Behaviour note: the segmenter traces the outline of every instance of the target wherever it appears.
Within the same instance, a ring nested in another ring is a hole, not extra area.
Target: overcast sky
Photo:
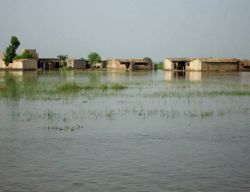
[[[41,57],[55,57],[59,54],[66,54],[70,57],[78,58],[82,57],[86,58],[89,52],[94,51],[98,52],[103,58],[131,58],[150,57],[155,61],[160,61],[167,57],[227,57],[250,58],[250,0],[0,0],[0,51],[2,52],[8,44],[12,35],[16,35],[21,42],[20,48],[35,48]]]

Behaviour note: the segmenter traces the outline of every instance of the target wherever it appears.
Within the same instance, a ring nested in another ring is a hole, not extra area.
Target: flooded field
[[[70,191],[126,192],[133,191],[153,192],[184,191],[250,191],[250,73],[201,73],[197,72],[183,73],[176,73],[160,71],[144,72],[92,71],[87,72],[75,71],[59,71],[55,72],[0,72],[0,191],[16,191],[20,192],[35,191],[53,192]]]

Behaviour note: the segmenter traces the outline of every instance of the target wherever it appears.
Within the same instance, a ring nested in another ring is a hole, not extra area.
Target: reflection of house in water
[[[181,79],[185,79],[185,72],[183,71],[164,71],[164,80],[170,81],[173,80]]]
[[[144,59],[110,59],[112,60],[107,60],[107,68],[112,69],[132,70],[152,70],[153,68],[153,63],[148,61]]]
[[[60,65],[61,60],[57,58],[39,58],[37,64],[37,68],[40,69],[48,70],[51,69],[57,69],[61,66]]]
[[[206,79],[207,78],[209,73],[205,72],[195,71],[164,71],[164,80],[170,81],[175,80],[184,80],[195,81],[199,81],[203,79]]]
[[[12,77],[16,80],[22,82],[20,81],[31,82],[35,82],[37,79],[37,71],[32,70],[34,71],[17,70],[13,70],[11,71],[7,71],[9,72],[4,71],[0,71],[0,79],[4,79],[5,76],[8,75]]]
[[[166,59],[164,62],[164,70],[170,70],[170,71],[174,70],[193,71],[239,71],[240,69],[239,65],[240,61],[240,60],[232,58],[199,58],[195,59],[187,58],[175,58],[173,59]]]

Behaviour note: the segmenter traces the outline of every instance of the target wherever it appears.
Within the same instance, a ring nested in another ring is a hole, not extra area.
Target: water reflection
[[[14,100],[19,98],[20,97],[20,93],[18,84],[16,79],[12,74],[8,73],[7,72],[4,76],[4,80],[5,86],[3,86],[2,92],[3,96],[7,97],[8,98],[14,99]]]
[[[14,100],[18,100],[21,96],[21,92],[22,93],[27,89],[25,89],[29,84],[35,85],[37,81],[37,72],[31,71],[33,72],[21,71],[9,71],[7,72],[1,72],[0,75],[0,96],[10,99]]]
[[[164,71],[164,80],[168,81],[177,80],[181,80],[196,81],[200,81],[208,78],[209,73],[205,72],[191,71]]]
[[[9,75],[13,77],[14,78],[16,79],[14,80],[21,81],[28,80],[32,81],[37,79],[38,76],[37,71],[0,71],[0,79],[3,80],[6,75]]]

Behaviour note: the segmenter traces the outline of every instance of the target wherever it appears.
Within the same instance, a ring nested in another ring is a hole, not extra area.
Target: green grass
[[[95,89],[95,86],[90,84],[83,86],[83,89],[86,90],[91,90]]]
[[[81,90],[83,88],[74,82],[72,83],[67,83],[69,82],[65,83],[59,86],[57,89],[59,92],[77,92]]]
[[[66,72],[72,70],[72,68],[65,66],[63,66],[59,68],[59,71],[62,72]]]
[[[117,83],[113,84],[112,84],[110,88],[114,90],[118,90],[127,89],[128,87],[124,85]]]
[[[100,89],[104,91],[108,89],[109,88],[107,84],[102,84],[99,86],[99,90]]]

